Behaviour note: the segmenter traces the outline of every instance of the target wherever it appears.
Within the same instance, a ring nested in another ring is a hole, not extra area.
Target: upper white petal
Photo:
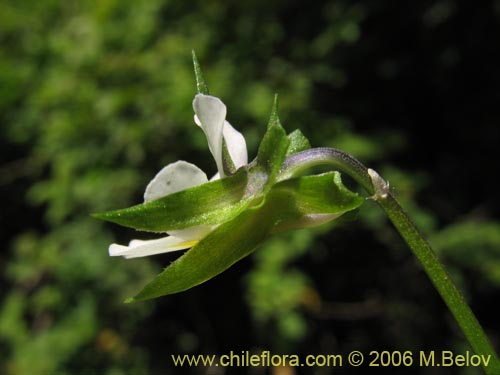
[[[218,98],[213,96],[201,94],[197,94],[193,101],[193,108],[195,112],[195,122],[202,127],[203,131],[205,132],[210,150],[216,162],[219,173],[223,176],[222,151],[222,142],[224,123],[227,111],[226,107],[222,101]]]
[[[190,163],[181,160],[166,166],[156,175],[146,188],[144,195],[145,202],[161,198],[167,195],[192,187],[202,184],[208,181],[206,174],[196,166]]]
[[[240,168],[240,167],[248,164],[248,157],[246,143],[245,139],[242,134],[233,128],[229,122],[225,121],[223,131],[223,136],[229,153],[234,164],[236,168]]]
[[[190,248],[195,245],[198,241],[194,240],[187,240],[172,236],[162,238],[153,240],[132,240],[128,246],[119,245],[117,244],[111,244],[109,248],[109,256],[123,256],[126,258],[132,258],[141,257],[174,251]]]

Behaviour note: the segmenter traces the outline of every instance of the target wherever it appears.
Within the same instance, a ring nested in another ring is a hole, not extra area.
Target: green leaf
[[[153,298],[183,291],[207,281],[222,272],[257,248],[268,236],[275,220],[273,213],[269,211],[269,207],[264,205],[246,210],[232,220],[221,225],[168,267],[150,283],[146,285],[140,293],[125,302],[131,302]]]
[[[197,91],[200,95],[201,94],[209,95],[209,90],[207,85],[205,81],[199,64],[194,50],[192,50],[192,57],[194,69],[196,80]]]
[[[311,148],[311,145],[309,141],[299,129],[296,129],[296,130],[289,134],[287,139],[291,140],[286,153],[286,156],[300,152]]]
[[[223,179],[210,182],[181,191],[177,192],[156,200],[124,209],[96,214],[92,216],[143,231],[164,232],[170,230],[182,229],[200,224],[211,225],[219,224],[236,216],[248,205],[252,197],[245,194],[247,183],[247,172],[241,168],[235,175]]]
[[[281,167],[286,155],[287,150],[290,143],[285,131],[281,125],[277,112],[278,108],[278,100],[276,94],[274,101],[272,110],[267,130],[259,147],[257,158],[257,164],[265,169],[268,176],[268,186],[270,186],[274,183],[276,175]]]
[[[269,194],[272,196],[283,195],[289,203],[286,207],[297,209],[301,212],[308,213],[329,213],[344,212],[356,208],[364,202],[364,198],[357,194],[349,190],[343,185],[340,172],[335,171],[317,175],[299,177],[283,181],[275,185]],[[292,208],[290,202],[294,203]]]
[[[283,181],[275,185],[269,193],[267,198],[277,212],[280,212],[280,222],[277,226],[274,231],[279,231],[314,226],[334,219],[349,211],[356,209],[365,201],[364,198],[352,192],[345,187],[342,182],[340,173],[335,171],[319,175],[299,177]]]

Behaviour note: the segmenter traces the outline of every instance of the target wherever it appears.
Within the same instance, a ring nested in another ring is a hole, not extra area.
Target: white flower
[[[194,119],[196,124],[201,127],[207,138],[209,148],[217,164],[218,173],[211,179],[217,179],[225,176],[223,165],[223,144],[224,142],[235,167],[238,168],[248,163],[247,149],[244,137],[225,120],[227,111],[225,105],[219,98],[209,95],[197,94],[192,102],[195,113]],[[202,225],[189,228],[167,232],[169,236],[153,240],[133,240],[126,246],[111,243],[109,249],[110,256],[123,256],[127,258],[141,257],[190,248],[209,233],[215,227]],[[155,200],[176,192],[208,182],[207,175],[195,165],[181,160],[165,166],[153,179],[148,185],[144,194],[145,202]]]

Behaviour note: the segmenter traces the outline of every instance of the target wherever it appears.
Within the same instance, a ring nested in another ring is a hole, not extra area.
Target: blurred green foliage
[[[284,352],[330,353],[383,348],[433,350],[460,346],[462,340],[441,301],[405,246],[374,205],[365,204],[354,222],[278,236],[240,265],[195,290],[155,302],[122,305],[123,297],[132,295],[176,255],[128,261],[107,258],[107,244],[127,241],[131,232],[90,219],[89,213],[125,207],[140,202],[145,185],[164,164],[180,159],[195,163],[210,174],[215,171],[203,134],[193,125],[191,103],[195,91],[190,52],[195,48],[210,87],[228,106],[228,120],[246,136],[251,157],[265,129],[274,92],[280,93],[280,117],[287,131],[300,127],[314,146],[330,146],[344,149],[380,171],[460,281],[493,341],[498,343],[500,327],[492,301],[499,298],[499,202],[493,172],[496,167],[500,114],[494,94],[498,91],[497,46],[487,40],[499,30],[499,2],[487,1],[483,7],[452,0],[418,2],[322,1],[297,2],[283,1],[224,2],[219,0],[182,2],[165,0],[137,1],[2,1],[0,8],[0,191],[2,195],[0,268],[3,287],[0,291],[0,374],[134,374],[171,372],[169,353],[223,353],[228,350],[265,349]]]

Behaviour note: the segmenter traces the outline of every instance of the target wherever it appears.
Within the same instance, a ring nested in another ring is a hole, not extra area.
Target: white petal
[[[181,160],[166,166],[158,173],[148,185],[144,194],[144,198],[145,202],[161,198],[167,195],[192,187],[202,184],[208,181],[206,174],[196,166],[190,163]]]
[[[187,241],[181,238],[171,236],[153,240],[142,241],[144,240],[132,240],[128,246],[126,246],[115,244],[111,244],[109,248],[109,256],[123,256],[126,258],[132,258],[141,257],[174,251],[190,248],[195,245],[198,241]]]
[[[223,136],[225,140],[226,145],[232,160],[237,169],[243,166],[248,164],[248,159],[246,143],[245,139],[241,133],[236,130],[231,126],[229,122],[225,121],[223,131]]]
[[[195,124],[199,126],[201,129],[202,125],[201,122],[196,114],[194,116],[194,120]]]
[[[219,173],[223,176],[222,151],[222,142],[224,122],[225,121],[227,109],[223,102],[219,98],[209,95],[197,94],[193,101],[193,108],[196,114],[195,121],[197,124],[201,126],[206,135],[209,147],[210,150],[216,162]]]
[[[215,226],[200,225],[178,230],[172,230],[167,232],[169,235],[180,238],[187,241],[188,240],[192,241],[195,240],[199,240],[206,236],[210,232],[215,228]]]

